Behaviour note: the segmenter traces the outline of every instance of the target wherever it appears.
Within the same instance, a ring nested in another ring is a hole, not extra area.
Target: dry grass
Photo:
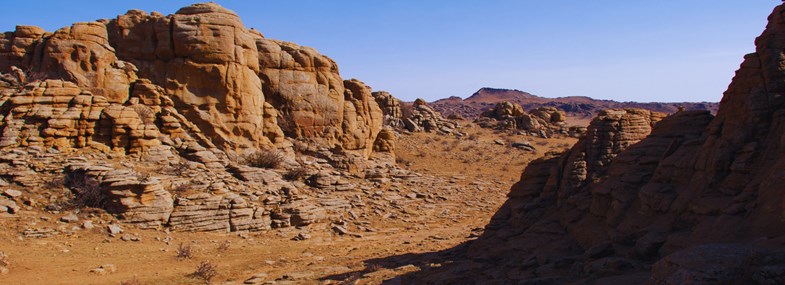
[[[295,181],[299,180],[308,175],[308,172],[306,168],[300,166],[292,169],[289,169],[283,176],[284,179],[288,181]]]
[[[81,209],[89,207],[98,208],[102,208],[107,202],[99,182],[94,178],[89,176],[83,171],[77,171],[79,172],[68,173],[65,179],[65,184],[69,186],[74,194],[75,195],[73,200],[74,206]]]
[[[176,256],[178,260],[190,259],[193,257],[193,253],[191,245],[180,243],[177,250],[177,254]]]
[[[249,166],[260,168],[270,169],[279,167],[283,161],[283,156],[279,152],[271,150],[261,150],[254,152],[247,155],[243,158],[244,163]]]
[[[208,261],[204,261],[199,264],[197,268],[194,272],[190,274],[190,276],[203,280],[206,284],[210,284],[213,278],[218,275],[217,266],[213,264]]]

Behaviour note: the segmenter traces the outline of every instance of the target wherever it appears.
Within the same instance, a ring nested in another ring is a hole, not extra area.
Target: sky
[[[373,0],[226,1],[216,0],[219,4],[239,14],[247,28],[253,27],[268,37],[312,47],[337,61],[342,77],[360,79],[376,90],[385,90],[406,101],[422,98],[430,101],[451,96],[467,97],[482,87],[517,89],[544,97],[587,96],[594,98],[644,102],[719,101],[745,55],[754,51],[754,39],[764,30],[768,16],[780,0],[610,0],[576,1],[511,0],[507,1],[420,0],[377,1]],[[115,17],[132,8],[171,14],[181,7],[198,2],[177,0],[91,1],[36,0],[7,2],[0,11],[0,30],[11,31],[19,24],[39,26],[50,31],[78,22]]]

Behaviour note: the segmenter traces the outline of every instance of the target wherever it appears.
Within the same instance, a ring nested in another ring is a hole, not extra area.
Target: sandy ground
[[[65,214],[23,209],[18,215],[0,217],[0,250],[6,253],[11,264],[9,273],[0,275],[0,284],[202,284],[204,280],[191,276],[201,262],[209,260],[219,274],[212,279],[212,284],[241,284],[256,274],[260,284],[377,284],[425,266],[440,266],[430,259],[434,253],[452,248],[478,236],[493,214],[504,201],[506,194],[527,163],[548,151],[566,149],[576,141],[571,138],[534,138],[482,129],[470,125],[462,130],[468,134],[462,138],[421,133],[400,136],[396,148],[399,164],[424,176],[407,187],[437,191],[437,198],[424,202],[398,203],[400,210],[393,215],[368,215],[361,237],[335,234],[330,223],[321,223],[300,229],[290,228],[250,233],[194,233],[136,229],[129,225],[121,225],[125,232],[113,237],[107,233],[106,223],[113,218],[99,211],[79,213],[80,223],[58,221]],[[22,232],[31,228],[51,228],[73,233],[41,238],[25,238]],[[512,148],[509,142],[528,141],[538,149],[532,152]],[[182,245],[192,247],[192,258],[177,259],[178,248]],[[115,271],[101,274],[90,271],[104,264],[112,264]],[[101,222],[92,229],[76,229],[86,220]],[[119,238],[124,234],[139,237],[140,241],[124,241]],[[309,239],[297,241],[291,239],[301,233],[311,235]]]

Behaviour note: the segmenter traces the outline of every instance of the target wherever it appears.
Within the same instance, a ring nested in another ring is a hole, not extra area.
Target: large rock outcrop
[[[612,145],[591,139],[599,121],[593,122],[588,136],[560,159],[544,159],[530,165],[510,193],[510,198],[494,216],[485,233],[463,253],[475,270],[467,271],[444,269],[428,278],[488,284],[519,283],[662,284],[777,284],[783,282],[783,241],[785,237],[785,194],[781,186],[785,181],[780,171],[785,164],[785,96],[782,49],[785,45],[785,6],[778,6],[772,14],[766,29],[756,40],[756,52],[746,56],[724,96],[715,118],[706,111],[682,111],[660,120],[646,137],[642,137],[648,127],[643,124],[635,133],[616,133],[613,140],[630,139],[616,151]],[[606,149],[593,158],[588,155],[590,149]]]
[[[504,101],[496,104],[493,108],[482,113],[480,118],[475,121],[480,125],[484,127],[502,129],[517,129],[534,135],[549,136],[558,133],[566,134],[568,130],[565,124],[566,114],[564,111],[551,107],[538,107],[526,113],[520,105],[506,101]],[[599,116],[603,116],[601,111]]]
[[[213,3],[190,5],[169,16],[133,10],[109,20],[75,24],[49,34],[37,27],[19,26],[15,31],[0,35],[0,71],[8,72],[15,69],[27,71],[29,78],[60,78],[112,104],[128,105],[136,81],[142,79],[160,89],[160,93],[171,99],[172,106],[216,147],[224,151],[239,152],[261,148],[284,147],[290,145],[285,138],[302,139],[330,147],[340,146],[345,150],[357,151],[367,158],[384,120],[368,86],[341,79],[335,62],[311,48],[264,38],[261,33],[246,28],[235,13]],[[15,85],[24,86],[26,79]]]
[[[50,177],[77,174],[97,181],[98,196],[108,202],[97,205],[126,221],[148,227],[168,226],[173,229],[202,231],[213,230],[231,231],[262,230],[278,226],[302,226],[325,219],[325,210],[304,196],[293,195],[301,187],[283,179],[285,169],[272,170],[242,165],[244,156],[251,153],[268,153],[278,156],[280,168],[296,169],[304,166],[308,153],[330,158],[330,169],[362,171],[374,149],[384,152],[394,151],[394,133],[382,132],[383,116],[370,88],[359,80],[342,80],[335,62],[311,48],[264,38],[261,33],[246,28],[235,13],[212,2],[184,7],[171,16],[132,10],[113,19],[77,24],[48,33],[37,27],[17,26],[16,31],[0,34],[0,143],[0,152],[8,154],[8,161],[0,161],[0,174],[17,184],[39,186]],[[46,154],[46,168],[28,162]],[[295,142],[308,146],[294,153]],[[311,163],[310,168],[329,168]]]
[[[407,106],[408,114],[404,114],[403,123],[405,129],[411,132],[419,132],[423,131],[428,132],[434,132],[446,134],[454,133],[460,126],[457,122],[443,118],[441,114],[430,107],[425,100],[418,98],[411,106]]]

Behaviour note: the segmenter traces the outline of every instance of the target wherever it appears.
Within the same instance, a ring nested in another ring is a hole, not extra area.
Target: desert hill
[[[581,96],[576,96],[553,98],[540,97],[520,90],[502,89],[484,87],[465,99],[455,96],[430,102],[434,109],[445,115],[456,114],[466,118],[476,118],[483,112],[493,108],[496,103],[507,102],[519,104],[526,110],[535,109],[541,107],[554,107],[566,112],[569,117],[587,118],[591,119],[601,110],[613,108],[621,109],[626,108],[639,108],[662,113],[675,113],[681,106],[686,110],[707,110],[715,114],[719,104],[712,102],[688,102],[670,103],[654,102],[650,103],[630,102],[620,102],[609,100],[599,100]]]

